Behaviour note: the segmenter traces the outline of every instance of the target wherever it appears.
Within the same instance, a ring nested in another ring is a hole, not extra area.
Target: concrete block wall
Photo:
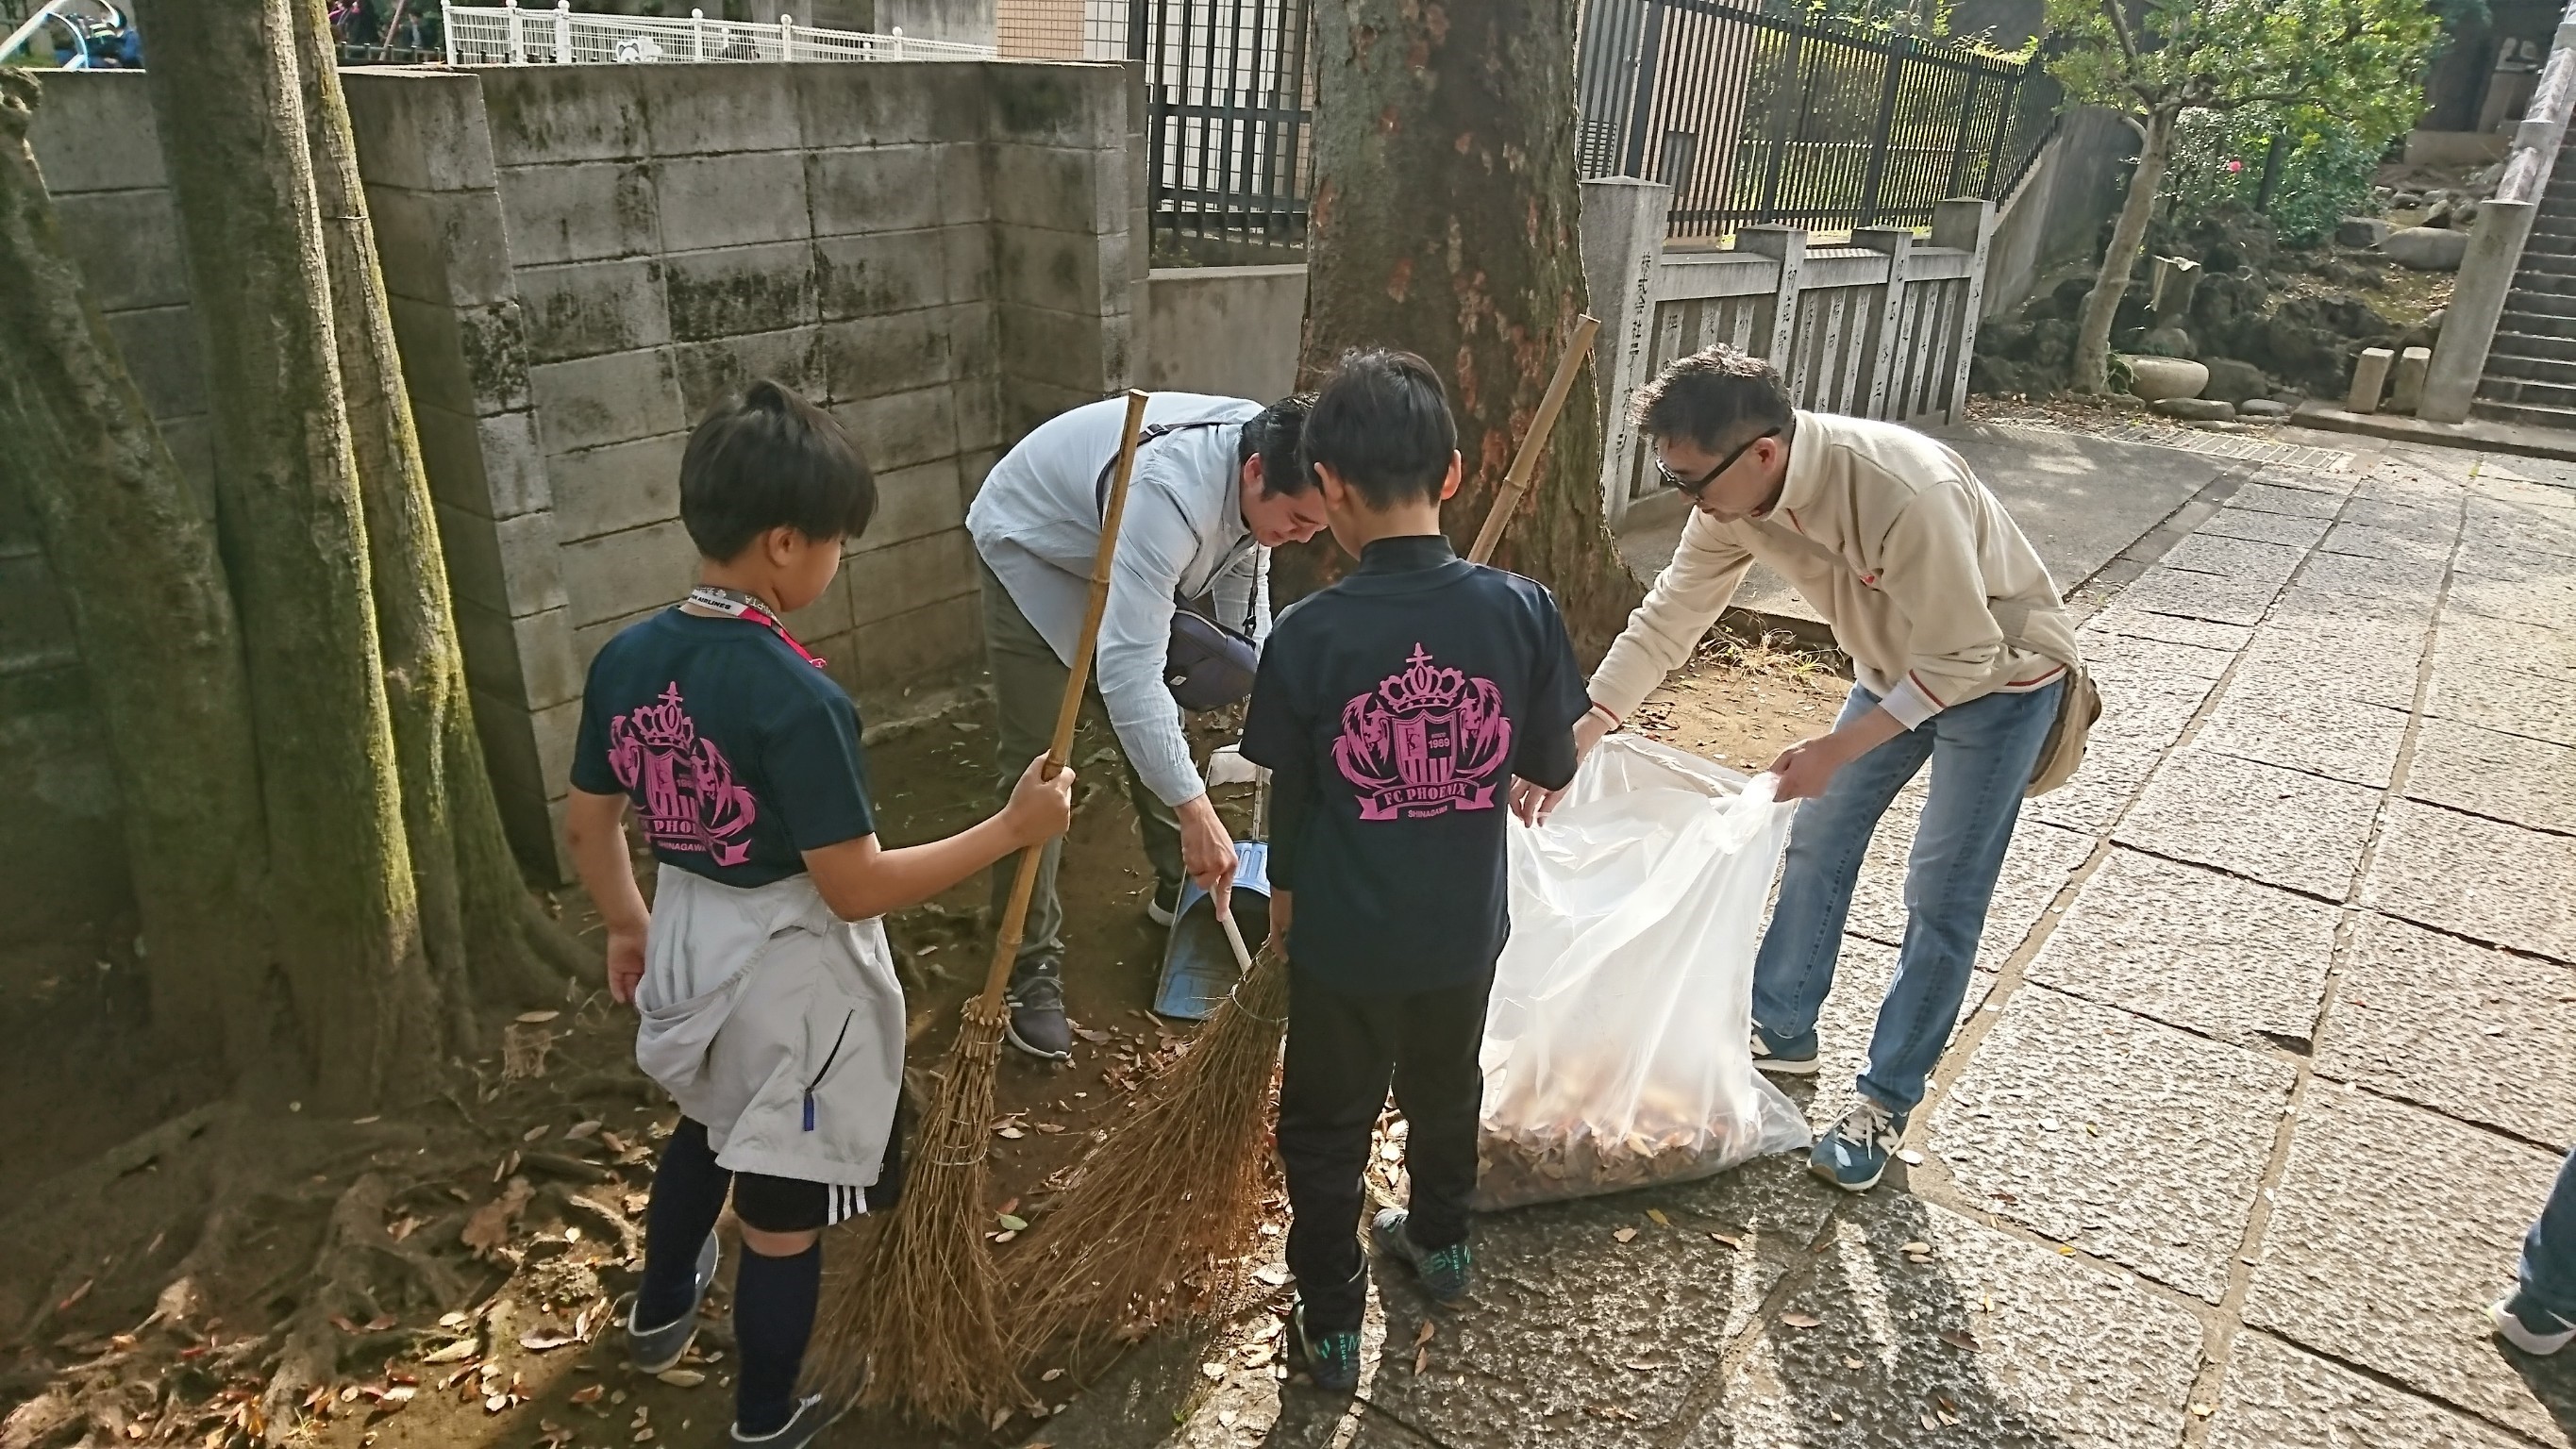
[[[975,668],[982,654],[965,507],[993,460],[1038,420],[1126,385],[1141,253],[1127,244],[1142,199],[1130,196],[1131,78],[1118,66],[929,62],[900,64],[523,67],[345,72],[379,250],[436,503],[477,716],[514,844],[533,870],[561,872],[558,825],[585,669],[607,638],[685,594],[696,558],[677,516],[676,476],[687,431],[718,400],[764,374],[795,387],[842,421],[876,472],[881,507],[830,592],[787,622],[863,705]],[[203,409],[186,293],[140,78],[106,73],[62,89],[115,91],[116,113],[53,126],[38,150],[67,158],[66,219],[86,206],[116,241],[93,280],[175,445],[204,454]],[[84,183],[141,156],[151,176]],[[160,234],[134,220],[159,206]]]

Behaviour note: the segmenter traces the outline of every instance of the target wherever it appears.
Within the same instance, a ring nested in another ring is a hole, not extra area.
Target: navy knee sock
[[[634,1322],[647,1329],[670,1324],[695,1307],[694,1270],[700,1252],[726,1201],[732,1174],[718,1166],[703,1125],[683,1117],[667,1145],[656,1172],[647,1215],[646,1267],[639,1289]]]
[[[822,1256],[819,1241],[799,1255],[774,1258],[746,1249],[740,1257],[734,1296],[734,1322],[740,1358],[735,1425],[744,1436],[772,1434],[786,1425],[795,1409],[797,1381],[818,1305]]]

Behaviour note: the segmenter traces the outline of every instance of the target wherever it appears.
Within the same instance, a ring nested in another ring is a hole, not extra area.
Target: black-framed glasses
[[[1664,483],[1682,492],[1696,502],[1706,488],[1745,454],[1757,442],[1780,435],[1781,429],[1774,427],[1755,436],[1733,450],[1711,468],[1695,479],[1685,479],[1666,468],[1659,456],[1655,460],[1655,468]]]

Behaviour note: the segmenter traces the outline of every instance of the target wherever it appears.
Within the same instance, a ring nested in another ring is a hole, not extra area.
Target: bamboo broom
[[[1216,914],[1238,961],[1242,979],[1179,1057],[1132,1090],[1125,1115],[1081,1164],[1058,1204],[1042,1218],[1007,1268],[1023,1315],[1013,1342],[1015,1364],[1024,1364],[1059,1343],[1078,1357],[1114,1341],[1134,1339],[1179,1312],[1219,1307],[1235,1298],[1259,1210],[1274,1077],[1287,1013],[1287,962],[1280,951],[1249,955],[1229,912]],[[1468,557],[1485,562],[1530,488],[1550,435],[1599,329],[1597,319],[1582,315]]]
[[[960,1030],[922,1124],[899,1206],[868,1248],[863,1268],[853,1276],[852,1310],[818,1346],[816,1379],[864,1404],[900,1407],[913,1417],[937,1423],[984,1417],[1026,1395],[1012,1369],[998,1309],[1000,1277],[981,1232],[997,1063],[1006,1020],[1003,995],[1021,943],[1043,845],[1022,852],[982,992],[965,1004]],[[1065,768],[1086,692],[1148,396],[1130,389],[1124,430],[1096,550],[1088,602],[1046,760],[1048,778]]]

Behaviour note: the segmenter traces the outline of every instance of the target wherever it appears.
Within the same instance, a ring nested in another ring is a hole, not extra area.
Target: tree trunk
[[[2161,106],[2147,114],[2142,150],[2127,189],[2126,198],[2094,287],[2087,297],[2079,323],[2071,383],[2076,392],[2098,394],[2108,391],[2107,365],[2112,328],[2152,216],[2154,203],[2169,161],[2176,115]]]
[[[30,72],[0,68],[0,277],[0,441],[39,527],[49,564],[66,597],[121,787],[121,818],[139,912],[154,1026],[169,1050],[195,1054],[225,1049],[236,1078],[256,1073],[271,936],[263,908],[266,842],[243,647],[210,519],[157,431],[65,244],[25,134],[39,86]]]
[[[476,1033],[473,1010],[478,1001],[529,1004],[560,994],[565,966],[582,958],[578,947],[534,905],[508,846],[475,730],[427,476],[404,383],[324,0],[291,0],[340,370],[364,513],[370,578],[412,876],[419,904],[422,940],[447,1012],[451,1044],[471,1043]]]
[[[291,1023],[277,1047],[303,1057],[319,1098],[332,1107],[362,1106],[415,1081],[436,1061],[438,1013],[421,943],[349,423],[343,412],[322,233],[298,80],[290,0],[147,0],[142,19],[155,47],[148,80],[179,214],[212,416],[218,528],[245,640],[287,1010]]]
[[[1300,372],[1311,385],[1349,348],[1382,344],[1423,354],[1448,380],[1466,478],[1443,523],[1461,548],[1474,537],[1586,300],[1578,231],[1572,0],[1502,0],[1445,9],[1404,0],[1323,0],[1314,10],[1319,71],[1314,109],[1315,182],[1308,246],[1310,285]],[[1600,487],[1601,433],[1597,386],[1589,368],[1568,399],[1529,497],[1494,559],[1553,588],[1579,648],[1597,657],[1640,595],[1604,525]],[[1325,583],[1344,566],[1328,538],[1282,553],[1273,572],[1285,600]]]

